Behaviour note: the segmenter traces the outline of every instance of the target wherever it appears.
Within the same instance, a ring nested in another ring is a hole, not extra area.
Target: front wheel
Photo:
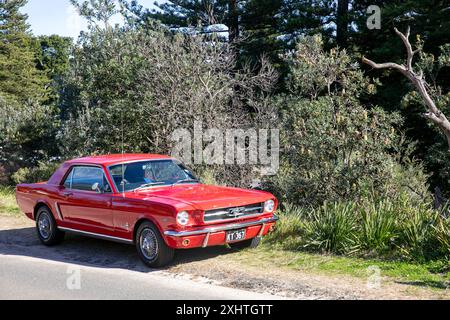
[[[173,259],[174,255],[174,249],[167,246],[159,231],[151,222],[145,222],[139,226],[136,236],[136,245],[138,253],[141,259],[147,266],[152,267],[161,267],[167,265]]]
[[[50,210],[46,207],[41,207],[38,211],[36,221],[36,226],[37,234],[41,242],[45,245],[50,246],[58,244],[63,241],[64,237],[64,232],[58,229],[54,218]]]
[[[254,238],[238,242],[230,243],[228,244],[231,248],[236,249],[254,248],[258,247],[261,241],[261,237],[256,237]]]

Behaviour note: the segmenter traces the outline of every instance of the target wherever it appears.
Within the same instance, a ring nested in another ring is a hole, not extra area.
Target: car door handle
[[[70,192],[65,192],[62,194],[64,198],[68,198],[74,194]]]

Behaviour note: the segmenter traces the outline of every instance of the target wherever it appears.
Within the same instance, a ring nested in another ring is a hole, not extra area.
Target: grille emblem
[[[245,207],[234,207],[236,208],[232,208],[228,209],[228,216],[238,217],[239,216],[243,215],[245,212]]]

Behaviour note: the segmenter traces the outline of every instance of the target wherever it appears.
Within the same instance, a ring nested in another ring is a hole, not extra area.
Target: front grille
[[[242,206],[217,209],[205,211],[204,217],[204,221],[207,222],[222,220],[228,220],[233,219],[240,218],[252,215],[262,214],[264,209],[264,203],[256,203],[258,204],[253,204]]]

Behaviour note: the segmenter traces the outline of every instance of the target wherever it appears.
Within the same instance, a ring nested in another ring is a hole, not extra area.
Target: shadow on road
[[[428,288],[428,287],[448,290],[450,287],[450,282],[437,281],[429,280],[426,280],[422,281],[395,281],[395,283],[406,285],[422,287]]]
[[[51,247],[47,247],[41,244],[37,237],[34,227],[16,229],[0,230],[0,254],[9,255],[25,256],[55,261],[65,262],[87,266],[106,268],[119,268],[142,272],[149,272],[157,270],[149,268],[142,263],[138,257],[135,247],[131,245],[121,244],[108,241],[90,238],[66,233],[65,239],[61,244]],[[212,247],[177,251],[174,260],[166,269],[174,266],[180,264],[208,259],[221,255],[231,253],[234,251],[225,246]]]

